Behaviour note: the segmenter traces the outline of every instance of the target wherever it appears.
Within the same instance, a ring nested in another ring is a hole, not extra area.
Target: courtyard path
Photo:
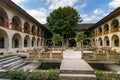
[[[65,59],[69,58],[67,59],[81,59],[81,51],[75,51],[70,49],[66,49],[68,50],[63,51],[63,58]]]
[[[61,62],[60,71],[59,79],[62,80],[84,80],[82,79],[87,80],[96,80],[96,76],[94,75],[94,71],[90,65],[85,61],[82,59],[81,60],[82,55],[81,57],[81,51],[76,51],[69,49],[68,49],[64,51],[63,54],[63,58]]]

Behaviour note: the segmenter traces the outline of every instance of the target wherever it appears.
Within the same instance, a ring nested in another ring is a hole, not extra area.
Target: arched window
[[[115,47],[119,47],[119,39],[118,35],[113,35],[112,38],[111,43],[112,41],[112,46]]]
[[[4,23],[4,19],[1,15],[0,17],[0,25],[3,25]]]
[[[22,38],[20,34],[19,33],[15,33],[12,38],[12,47],[15,48],[20,48],[22,45]]]
[[[3,8],[0,7],[0,26],[7,27],[8,29],[8,16],[6,12]]]
[[[104,38],[105,45],[104,43],[105,46],[109,46],[109,38],[110,37],[106,36]]]
[[[36,31],[35,26],[32,26],[32,30],[31,31],[33,35],[36,35]]]
[[[26,33],[30,33],[30,24],[27,22],[25,22],[24,25],[24,32]]]
[[[0,48],[4,48],[4,38],[2,38],[4,37],[0,38]]]
[[[115,39],[114,42],[115,47],[119,47],[119,40],[117,39]]]
[[[103,39],[99,38],[99,46],[102,46],[103,44],[102,40]]]
[[[22,31],[21,25],[21,21],[19,17],[15,16],[12,18],[12,27],[13,29],[18,31]]]
[[[14,48],[18,48],[19,46],[19,40],[17,39],[15,39],[15,40],[14,44],[15,42]]]
[[[32,39],[32,47],[34,47],[34,41]]]
[[[28,43],[26,39],[24,41],[24,47],[28,47]]]
[[[110,25],[106,24],[104,26],[104,34],[108,34],[109,32],[109,26]]]
[[[101,35],[102,35],[102,28],[100,26],[98,29],[98,36]]]
[[[119,21],[116,19],[114,19],[111,24],[111,28],[112,26],[111,31],[111,32],[115,32],[119,31]]]

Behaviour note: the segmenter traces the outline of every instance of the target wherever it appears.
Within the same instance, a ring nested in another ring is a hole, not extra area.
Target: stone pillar
[[[9,51],[12,50],[12,39],[13,35],[12,32],[9,31],[8,34],[8,39],[9,37],[8,43],[8,47]]]
[[[25,47],[24,47],[24,38],[25,38],[25,35],[24,34],[21,34],[22,36],[21,36],[22,39],[21,40],[23,40],[21,41],[23,43],[21,44],[21,49],[23,50]],[[24,36],[23,36],[24,35]]]
[[[112,47],[112,43],[111,36],[109,38],[109,46]]]

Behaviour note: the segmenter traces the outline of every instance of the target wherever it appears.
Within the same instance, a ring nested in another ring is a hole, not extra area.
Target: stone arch
[[[41,31],[40,33],[40,27],[38,27],[37,30],[37,36],[40,36]]]
[[[32,35],[36,35],[36,29],[34,25],[33,25],[31,29]]]
[[[7,32],[2,29],[0,29],[0,49],[8,49],[10,47],[8,46],[9,40]]]
[[[90,39],[85,39],[83,43],[83,45],[90,45]]]
[[[110,25],[106,24],[104,26],[104,34],[110,33],[109,32],[109,26]]]
[[[95,31],[93,29],[92,34],[92,36],[95,37]]]
[[[19,33],[15,33],[12,38],[12,47],[15,48],[21,48],[22,46],[22,38],[20,34]]]
[[[98,35],[101,35],[103,30],[102,29],[100,26],[98,29]]]
[[[110,46],[110,41],[108,36],[105,36],[104,39],[104,46]]]
[[[27,34],[24,39],[24,47],[30,47],[30,38]]]
[[[14,16],[12,19],[12,27],[13,29],[18,31],[22,31],[22,24],[21,20],[18,16]]]
[[[116,19],[114,19],[111,23],[111,32],[115,32],[119,31],[119,21]]]
[[[0,7],[0,26],[7,27],[7,29],[9,25],[8,24],[9,20],[8,22],[8,16],[6,12],[3,8]]]
[[[93,41],[93,46],[95,46],[95,39],[91,40]]]
[[[112,47],[119,47],[119,36],[115,34],[111,37]]]
[[[34,36],[32,39],[31,45],[32,44],[31,46],[34,47],[36,46],[36,38]]]
[[[51,47],[49,46],[53,46],[53,44],[52,40],[47,40],[46,42],[46,46]]]
[[[69,39],[69,47],[76,47],[76,40],[75,39],[71,39],[70,41]]]
[[[40,38],[37,38],[37,46],[40,46]]]
[[[43,46],[43,39],[41,39],[41,46]]]
[[[119,21],[116,19],[115,19],[111,22],[111,26],[114,27],[118,27],[119,25]]]
[[[103,42],[101,36],[98,40],[99,44],[99,46],[103,46]]]
[[[24,25],[24,32],[29,34],[30,32],[30,24],[27,22],[25,22]]]

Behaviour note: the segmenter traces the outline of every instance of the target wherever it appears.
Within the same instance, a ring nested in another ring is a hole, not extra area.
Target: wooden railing
[[[22,28],[18,26],[19,27],[15,26],[12,26],[12,29],[18,31],[22,31]]]
[[[52,51],[64,51],[66,49],[62,48],[52,48]]]
[[[2,27],[9,28],[8,22],[3,22],[5,23],[0,23],[1,28]]]
[[[30,34],[30,30],[28,30],[24,29],[24,32]]]
[[[99,31],[98,36],[102,35],[102,32],[100,32]]]
[[[63,52],[62,51],[60,52],[54,52],[48,53],[50,52],[44,53],[29,53],[29,58],[33,58],[44,59],[62,59],[63,57]]]
[[[32,35],[36,35],[36,32],[32,32]]]
[[[39,36],[41,36],[40,32],[37,32],[37,36],[41,37]]]
[[[116,28],[112,28],[111,30],[112,34],[114,32],[118,32],[119,31],[119,27],[114,27]]]
[[[82,58],[86,60],[94,60],[98,61],[99,59],[99,61],[108,60],[120,60],[120,54],[118,53],[83,53],[83,57]]]
[[[104,30],[104,35],[107,34],[109,34],[109,30],[105,31]]]

